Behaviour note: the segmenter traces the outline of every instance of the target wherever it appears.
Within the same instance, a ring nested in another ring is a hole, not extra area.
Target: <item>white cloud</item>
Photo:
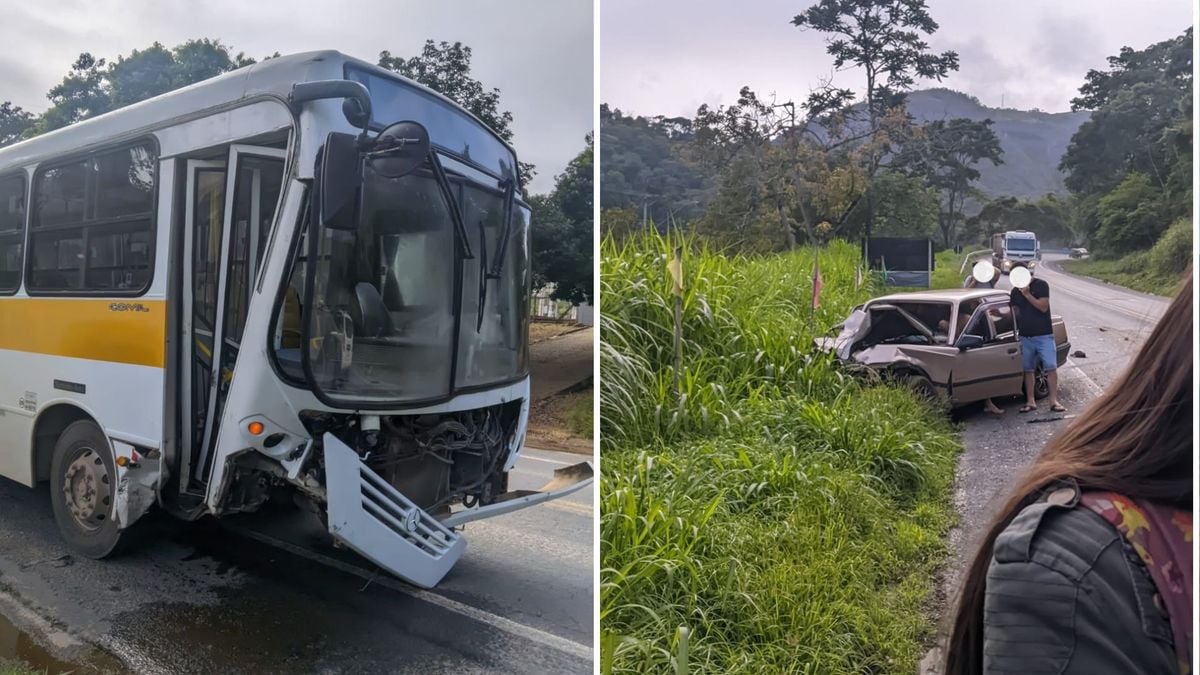
[[[651,4],[634,0],[601,0],[601,100],[630,113],[692,115],[698,101],[714,102],[714,90],[732,98],[743,84],[762,92],[776,91],[781,99],[802,100],[812,87],[831,74],[831,60],[824,50],[823,35],[790,26],[791,18],[817,0],[758,0],[754,2],[728,2],[724,0],[659,0]],[[928,40],[935,50],[954,49],[960,53],[961,69],[940,84],[972,94],[986,104],[1057,111],[1067,110],[1088,69],[1106,67],[1105,58],[1127,45],[1137,48],[1177,36],[1192,23],[1191,4],[1177,0],[1060,0],[1050,3],[1040,0],[928,0],[930,12],[941,28]],[[851,70],[835,74],[837,85],[861,89],[861,77]],[[646,86],[650,69],[661,77],[654,87]]]
[[[517,0],[505,3],[472,0],[438,3],[406,3],[377,0],[344,3],[321,0],[260,0],[245,3],[169,0],[59,0],[53,3],[8,3],[0,30],[0,101],[6,100],[38,112],[47,108],[46,92],[61,80],[81,51],[109,58],[158,42],[171,46],[198,37],[214,38],[257,59],[274,52],[289,53],[331,48],[373,62],[383,49],[402,56],[419,53],[425,39],[460,41],[473,48],[473,74],[487,86],[501,89],[501,106],[514,113],[514,144],[521,158],[539,167],[531,190],[543,193],[553,188],[553,179],[581,149],[593,122],[593,7],[588,0]]]

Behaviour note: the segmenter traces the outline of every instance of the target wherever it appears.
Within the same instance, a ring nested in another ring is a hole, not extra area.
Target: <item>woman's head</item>
[[[995,540],[1012,519],[1046,487],[1062,479],[1074,479],[1082,489],[1114,491],[1132,498],[1155,500],[1190,509],[1193,500],[1192,467],[1193,282],[1191,270],[1170,305],[1123,375],[1064,431],[1051,440],[1021,479],[987,532],[972,562],[966,571],[947,649],[947,673],[980,673],[982,662],[982,620],[985,579]]]

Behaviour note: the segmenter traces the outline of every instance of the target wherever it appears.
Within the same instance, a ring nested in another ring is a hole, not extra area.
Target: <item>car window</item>
[[[1006,342],[1016,340],[1011,306],[1006,303],[997,303],[987,307],[985,311],[992,333],[991,339],[1000,342]]]
[[[943,302],[895,302],[894,305],[903,309],[923,323],[930,331],[936,333],[947,334],[949,322],[951,318],[951,304]]]

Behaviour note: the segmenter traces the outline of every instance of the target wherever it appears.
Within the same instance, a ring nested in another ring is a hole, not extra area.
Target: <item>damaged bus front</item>
[[[297,85],[293,102],[342,96],[346,116],[362,133],[328,132],[317,156],[305,235],[297,247],[289,288],[300,307],[300,350],[277,349],[278,368],[294,381],[303,380],[323,406],[300,414],[309,439],[292,483],[326,511],[328,530],[338,542],[420,586],[436,585],[462,553],[466,543],[455,528],[468,521],[499,514],[568,494],[591,483],[592,468],[585,462],[559,471],[543,491],[509,490],[508,476],[523,443],[528,414],[528,320],[530,285],[530,207],[520,198],[516,157],[507,146],[468,115],[439,100],[429,123],[397,119],[431,101],[399,81],[352,70],[348,81]]]

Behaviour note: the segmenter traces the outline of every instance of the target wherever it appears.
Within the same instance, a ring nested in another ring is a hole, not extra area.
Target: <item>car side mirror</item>
[[[958,341],[958,347],[960,351],[965,351],[969,349],[977,348],[983,346],[986,342],[984,337],[977,335],[967,334],[960,337]]]

